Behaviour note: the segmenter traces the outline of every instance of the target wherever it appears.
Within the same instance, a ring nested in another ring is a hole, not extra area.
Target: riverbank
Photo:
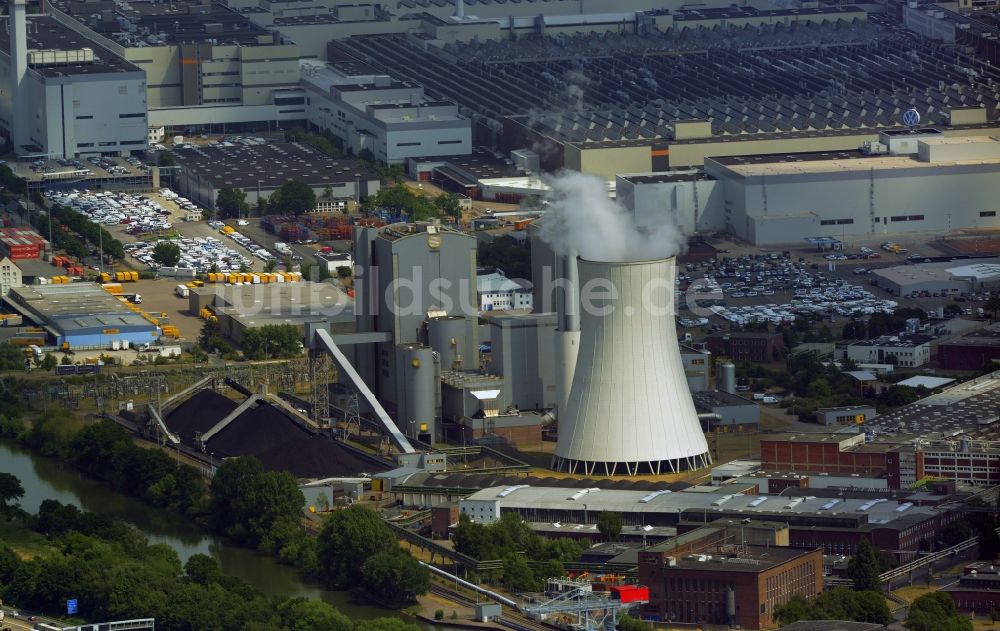
[[[204,554],[216,560],[223,572],[234,576],[267,595],[279,597],[296,597],[327,602],[352,620],[366,620],[383,617],[398,618],[411,624],[418,620],[413,616],[380,608],[357,600],[348,592],[331,590],[308,580],[290,566],[279,564],[273,557],[235,546],[223,538],[209,534],[187,519],[161,509],[153,508],[97,482],[80,476],[76,471],[57,460],[37,455],[9,440],[0,440],[0,460],[5,471],[19,477],[26,492],[20,505],[29,512],[36,512],[44,499],[51,499],[102,515],[122,520],[141,531],[152,544],[164,544],[176,552],[181,562],[185,563],[196,554]],[[421,622],[423,629],[430,631],[432,625]]]

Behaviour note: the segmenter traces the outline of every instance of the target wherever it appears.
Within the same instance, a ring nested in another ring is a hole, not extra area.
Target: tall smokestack
[[[454,18],[457,20],[463,20],[465,16],[464,11],[464,0],[455,0],[455,9]]]
[[[27,71],[27,40],[26,17],[26,0],[10,0],[10,73],[11,109],[11,139],[16,153],[22,153],[21,147],[30,144],[30,122],[26,81]]]
[[[675,258],[632,262],[599,262],[577,259],[581,297],[581,334],[577,361],[565,413],[560,409],[554,467],[559,470],[590,475],[630,475],[667,473],[703,467],[712,461],[688,387],[675,332],[674,311]]]

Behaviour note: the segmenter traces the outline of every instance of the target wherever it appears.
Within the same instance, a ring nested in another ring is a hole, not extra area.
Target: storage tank
[[[400,364],[397,374],[401,377],[398,381],[398,415],[397,422],[401,431],[406,435],[428,443],[432,441],[435,435],[435,375],[434,354],[432,349],[422,344],[403,344],[398,346],[397,356]]]
[[[674,302],[675,258],[634,262],[595,262],[578,258],[578,275],[581,294],[580,337],[578,356],[565,412],[559,415],[554,467],[559,470],[588,475],[624,475],[659,474],[703,467],[712,461],[687,384],[674,327]],[[585,295],[589,288],[601,288]]]
[[[472,327],[476,324],[464,316],[441,316],[427,320],[428,343],[430,347],[440,355],[441,370],[445,371],[458,370],[473,370],[478,368],[478,347],[474,345],[474,339],[472,335]]]
[[[730,362],[719,363],[716,376],[717,382],[717,390],[732,394],[736,394],[736,368],[734,364]]]

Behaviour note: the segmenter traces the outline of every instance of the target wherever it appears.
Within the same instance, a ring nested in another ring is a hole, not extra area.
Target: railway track
[[[506,607],[498,624],[514,631],[552,631],[560,628],[546,623],[530,619]],[[474,607],[478,604],[476,600],[457,591],[436,583],[432,583],[430,589],[431,593],[463,606]]]

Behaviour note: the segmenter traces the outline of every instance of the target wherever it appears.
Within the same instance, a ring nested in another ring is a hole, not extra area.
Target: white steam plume
[[[583,259],[604,262],[623,262],[661,259],[682,253],[686,245],[686,237],[671,214],[662,224],[652,227],[640,227],[636,225],[633,214],[608,196],[606,183],[597,177],[576,172],[566,172],[548,180],[551,190],[547,196],[549,206],[540,230],[540,237],[552,246],[557,253],[565,255],[575,253]]]

